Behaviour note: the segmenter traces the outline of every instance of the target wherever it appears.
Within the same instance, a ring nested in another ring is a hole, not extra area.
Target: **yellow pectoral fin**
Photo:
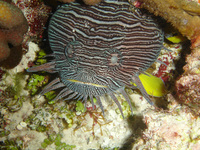
[[[150,74],[145,72],[145,73],[149,75],[141,74],[139,75],[139,79],[140,79],[146,91],[149,95],[157,97],[161,97],[165,95],[167,90],[166,89],[163,81],[161,81],[163,80]]]

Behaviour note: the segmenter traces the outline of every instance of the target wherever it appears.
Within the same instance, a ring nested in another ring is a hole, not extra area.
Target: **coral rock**
[[[10,51],[9,44],[13,46],[17,46],[21,44],[23,40],[23,35],[27,32],[28,28],[28,24],[21,10],[17,7],[13,5],[3,1],[0,1],[0,61],[4,60],[10,55]]]
[[[73,2],[76,0],[57,0],[64,3],[68,3]]]
[[[198,115],[200,112],[199,110],[200,106],[200,49],[198,48],[197,48],[193,50],[191,54],[186,57],[186,60],[187,64],[182,68],[186,71],[185,72],[176,82],[176,91],[178,98],[178,100],[179,102],[188,106]]]
[[[197,105],[200,106],[200,86],[199,88],[200,82],[200,74],[198,75],[194,75],[184,76],[179,79],[176,83],[177,93],[178,91],[179,100],[184,103],[188,103],[190,102],[195,104],[199,104]]]
[[[185,36],[192,41],[192,48],[194,48],[198,46],[200,46],[200,37],[199,39],[200,31],[200,5],[196,2],[185,0],[138,0],[139,2],[143,2],[142,3],[141,7],[148,9],[151,13],[153,13],[162,17],[172,24],[173,26],[179,30],[181,34]]]
[[[0,61],[5,59],[6,58],[10,55],[10,50],[6,40],[4,39],[5,35],[1,30],[0,32]]]
[[[83,0],[83,2],[87,5],[95,5],[101,2],[101,0]],[[64,3],[68,3],[73,2],[76,0],[57,0]]]
[[[83,0],[86,5],[95,5],[101,2],[101,0]]]

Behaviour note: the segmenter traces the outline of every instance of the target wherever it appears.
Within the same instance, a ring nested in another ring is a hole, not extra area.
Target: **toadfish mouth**
[[[67,79],[68,81],[78,83],[87,85],[91,85],[97,87],[107,88],[107,86],[96,84],[94,83],[84,82],[77,80],[71,79]]]

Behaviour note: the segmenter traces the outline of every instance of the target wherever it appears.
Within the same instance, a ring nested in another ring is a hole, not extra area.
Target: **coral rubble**
[[[28,24],[22,12],[19,8],[12,4],[10,4],[4,1],[0,1],[0,61],[2,61],[6,59],[10,54],[10,45],[14,46],[18,46],[22,43],[24,34],[27,32],[28,28]]]
[[[155,112],[151,110],[144,111],[144,120],[147,126],[147,128],[143,133],[142,138],[139,138],[134,142],[132,150],[141,149],[156,149],[154,150],[163,149],[167,149],[176,150],[174,149],[184,150],[189,149],[194,150],[198,150],[200,147],[200,142],[199,138],[200,132],[198,124],[200,123],[200,118],[195,118],[191,113],[187,113],[187,109],[182,107],[176,103],[173,103],[175,104],[169,106],[171,107],[169,112]]]

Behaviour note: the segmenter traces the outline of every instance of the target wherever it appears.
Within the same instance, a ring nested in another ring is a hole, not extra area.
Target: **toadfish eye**
[[[115,64],[116,62],[117,64],[118,58],[117,56],[116,56],[112,56],[111,59],[111,63]]]

